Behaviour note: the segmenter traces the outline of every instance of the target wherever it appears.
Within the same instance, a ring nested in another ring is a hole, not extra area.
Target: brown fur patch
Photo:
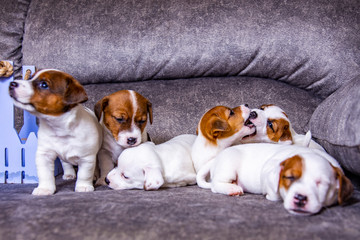
[[[351,182],[344,174],[341,169],[338,168],[331,165],[334,171],[336,179],[339,181],[338,200],[338,202],[340,205],[350,198],[353,192],[354,188]]]
[[[273,106],[275,105],[273,104],[265,104],[261,105],[259,109],[264,110],[268,107]]]
[[[296,155],[292,157],[285,160],[280,164],[281,168],[279,180],[279,188],[284,188],[284,189],[288,190],[292,183],[298,179],[302,176],[303,168],[303,162],[302,158],[298,155]]]
[[[36,79],[32,79],[32,84],[34,91],[34,93],[30,100],[30,102],[39,113],[57,116],[62,114],[74,107],[79,103],[85,102],[87,99],[87,95],[84,89],[80,83],[68,74],[63,72],[57,71],[45,71],[39,75]],[[47,88],[43,87],[47,85]]]
[[[240,130],[243,127],[245,119],[242,116],[242,112],[241,107],[237,107],[232,109],[224,106],[216,106],[204,114],[200,121],[200,131],[211,144],[216,144],[217,139],[222,139],[227,138],[231,136]]]
[[[267,123],[267,134],[269,138],[269,139],[275,142],[284,141],[288,141],[288,140],[292,141],[292,135],[290,129],[290,125],[288,121],[284,119],[268,119],[272,124],[272,129]]]

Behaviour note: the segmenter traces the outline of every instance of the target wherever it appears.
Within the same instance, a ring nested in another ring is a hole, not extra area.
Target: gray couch
[[[234,239],[355,239],[360,237],[360,193],[359,188],[360,162],[360,4],[358,0],[269,1],[203,0],[120,0],[67,1],[63,0],[4,0],[0,9],[0,60],[14,60],[16,76],[20,77],[21,65],[34,65],[40,68],[57,68],[71,74],[85,86],[90,99],[84,104],[92,109],[97,100],[119,89],[133,89],[148,98],[153,104],[154,122],[148,129],[153,140],[158,144],[182,133],[195,133],[197,123],[204,112],[216,105],[236,106],[245,103],[253,107],[271,103],[281,106],[287,113],[296,131],[303,133],[311,129],[314,138],[332,155],[338,160],[355,185],[353,197],[343,206],[332,206],[311,217],[296,217],[286,212],[280,202],[270,202],[260,195],[246,194],[240,197],[229,197],[193,186],[155,191],[115,191],[99,186],[94,193],[73,193],[74,181],[64,181],[58,176],[56,195],[49,197],[33,197],[30,192],[36,185],[0,184],[0,235],[2,239]]]

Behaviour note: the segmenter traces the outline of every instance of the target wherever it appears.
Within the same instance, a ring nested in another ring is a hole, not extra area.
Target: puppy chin
[[[14,106],[15,106],[22,109],[32,113],[35,113],[36,111],[34,107],[32,107],[34,106],[28,103],[24,103],[14,98],[13,101]]]

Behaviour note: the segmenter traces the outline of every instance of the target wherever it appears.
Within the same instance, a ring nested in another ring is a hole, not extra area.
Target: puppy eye
[[[273,132],[275,132],[272,122],[269,120],[267,122],[268,127],[269,126]]]
[[[128,177],[123,173],[121,173],[121,177],[125,179],[129,179],[129,177]]]
[[[140,125],[145,123],[146,121],[145,120],[141,120],[136,122],[139,124],[140,124]]]
[[[43,90],[49,89],[48,83],[45,81],[41,81],[38,86],[39,86],[40,89],[45,89]]]
[[[120,123],[124,123],[125,121],[126,120],[122,117],[118,118],[114,117],[116,121]]]
[[[289,181],[293,182],[297,179],[293,176],[292,175],[288,176],[283,176],[283,179],[289,180]]]
[[[233,116],[235,114],[233,110],[231,109],[230,108],[230,112],[229,116]]]

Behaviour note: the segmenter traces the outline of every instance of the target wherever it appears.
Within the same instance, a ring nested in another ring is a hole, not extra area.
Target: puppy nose
[[[245,107],[249,107],[249,105],[247,104],[244,105]]]
[[[257,114],[255,111],[252,111],[249,116],[249,119],[256,119],[258,115]]]
[[[307,196],[306,196],[299,194],[295,194],[294,199],[295,199],[294,202],[296,206],[300,207],[304,207],[306,205],[307,201]]]
[[[105,182],[108,186],[110,183],[110,181],[106,178],[105,177]]]
[[[131,137],[127,139],[127,143],[130,145],[134,145],[137,141],[137,138],[133,138]]]
[[[11,90],[17,88],[19,86],[17,82],[11,82],[9,86],[10,91]]]

